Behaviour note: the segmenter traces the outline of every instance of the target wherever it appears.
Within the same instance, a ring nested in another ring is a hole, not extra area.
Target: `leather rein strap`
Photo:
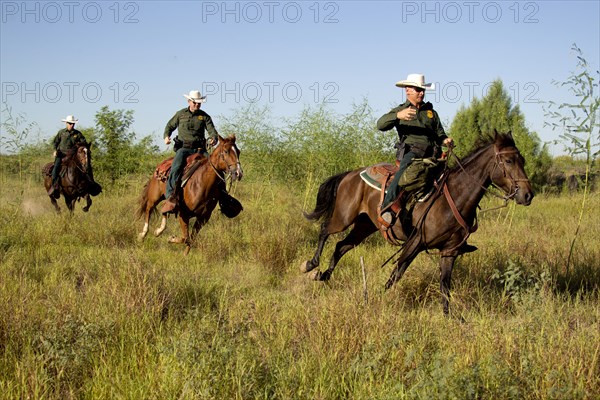
[[[448,251],[452,251],[458,248],[464,244],[467,240],[471,233],[475,232],[478,228],[478,224],[476,219],[473,226],[469,226],[464,219],[457,208],[455,203],[448,189],[446,182],[444,182],[443,186],[443,190],[444,194],[454,216],[457,221],[466,232],[466,233],[462,241],[456,246]]]

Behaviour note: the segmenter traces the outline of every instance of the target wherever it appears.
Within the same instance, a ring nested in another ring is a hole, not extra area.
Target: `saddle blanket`
[[[154,174],[154,178],[160,181],[165,182],[168,178],[174,157],[172,157],[163,161],[159,164],[155,170]],[[186,165],[184,169],[183,176],[186,176],[188,171],[193,167],[195,168],[204,162],[208,159],[199,153],[195,153],[186,158]]]
[[[361,179],[370,186],[379,191],[386,180],[390,181],[387,176],[394,175],[398,171],[398,167],[392,164],[386,163],[380,163],[365,168],[360,174]]]

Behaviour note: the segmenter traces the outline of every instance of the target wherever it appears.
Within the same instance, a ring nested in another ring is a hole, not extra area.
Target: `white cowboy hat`
[[[425,83],[425,78],[423,74],[409,74],[406,80],[398,81],[395,85],[398,87],[417,87],[423,89],[435,89],[435,85],[432,83]]]
[[[62,122],[65,122],[74,124],[78,122],[78,121],[73,115],[68,115],[64,120],[63,118]]]
[[[184,94],[183,96],[189,100],[190,100],[196,103],[204,103],[206,100],[206,96],[201,96],[201,94],[200,92],[196,90],[193,90],[189,92],[189,95]]]

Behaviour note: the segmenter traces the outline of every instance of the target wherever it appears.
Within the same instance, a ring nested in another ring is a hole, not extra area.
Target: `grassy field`
[[[143,223],[135,218],[136,200],[147,178],[135,177],[104,190],[86,215],[78,204],[74,216],[55,214],[37,176],[0,176],[0,399],[101,399],[540,399],[600,399],[600,196],[590,196],[569,267],[567,261],[583,196],[537,197],[530,207],[515,206],[480,214],[480,228],[469,241],[481,250],[458,259],[454,273],[450,317],[442,315],[438,286],[439,276],[436,254],[421,254],[393,290],[382,291],[392,266],[379,267],[396,249],[376,235],[342,259],[329,284],[311,281],[299,272],[300,263],[313,255],[319,228],[305,220],[300,212],[313,206],[318,181],[299,185],[257,181],[247,169],[247,179],[236,185],[234,193],[246,209],[232,221],[215,212],[186,258],[182,247],[166,243],[169,235],[178,233],[178,225],[172,217],[164,236],[136,240]],[[367,294],[363,289],[362,258],[366,268]],[[485,199],[483,209],[498,205],[497,200]],[[323,255],[326,262],[332,251],[333,237]]]

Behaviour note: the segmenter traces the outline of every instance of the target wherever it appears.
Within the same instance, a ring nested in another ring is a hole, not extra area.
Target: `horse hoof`
[[[310,261],[304,261],[300,266],[300,272],[305,273],[309,272],[315,268]]]
[[[88,212],[89,210],[89,208],[85,207],[83,207],[82,210],[84,212]]]
[[[146,235],[146,233],[139,233],[138,236],[138,241],[143,241],[145,239]]]
[[[185,243],[185,240],[182,238],[174,236],[171,236],[168,240],[169,243],[180,244]]]
[[[189,253],[191,249],[191,248],[189,245],[187,246],[186,247],[183,254],[185,255],[183,256],[187,256]]]
[[[310,279],[316,281],[320,281],[321,279],[322,274],[321,271],[318,270],[309,275],[309,277]]]

